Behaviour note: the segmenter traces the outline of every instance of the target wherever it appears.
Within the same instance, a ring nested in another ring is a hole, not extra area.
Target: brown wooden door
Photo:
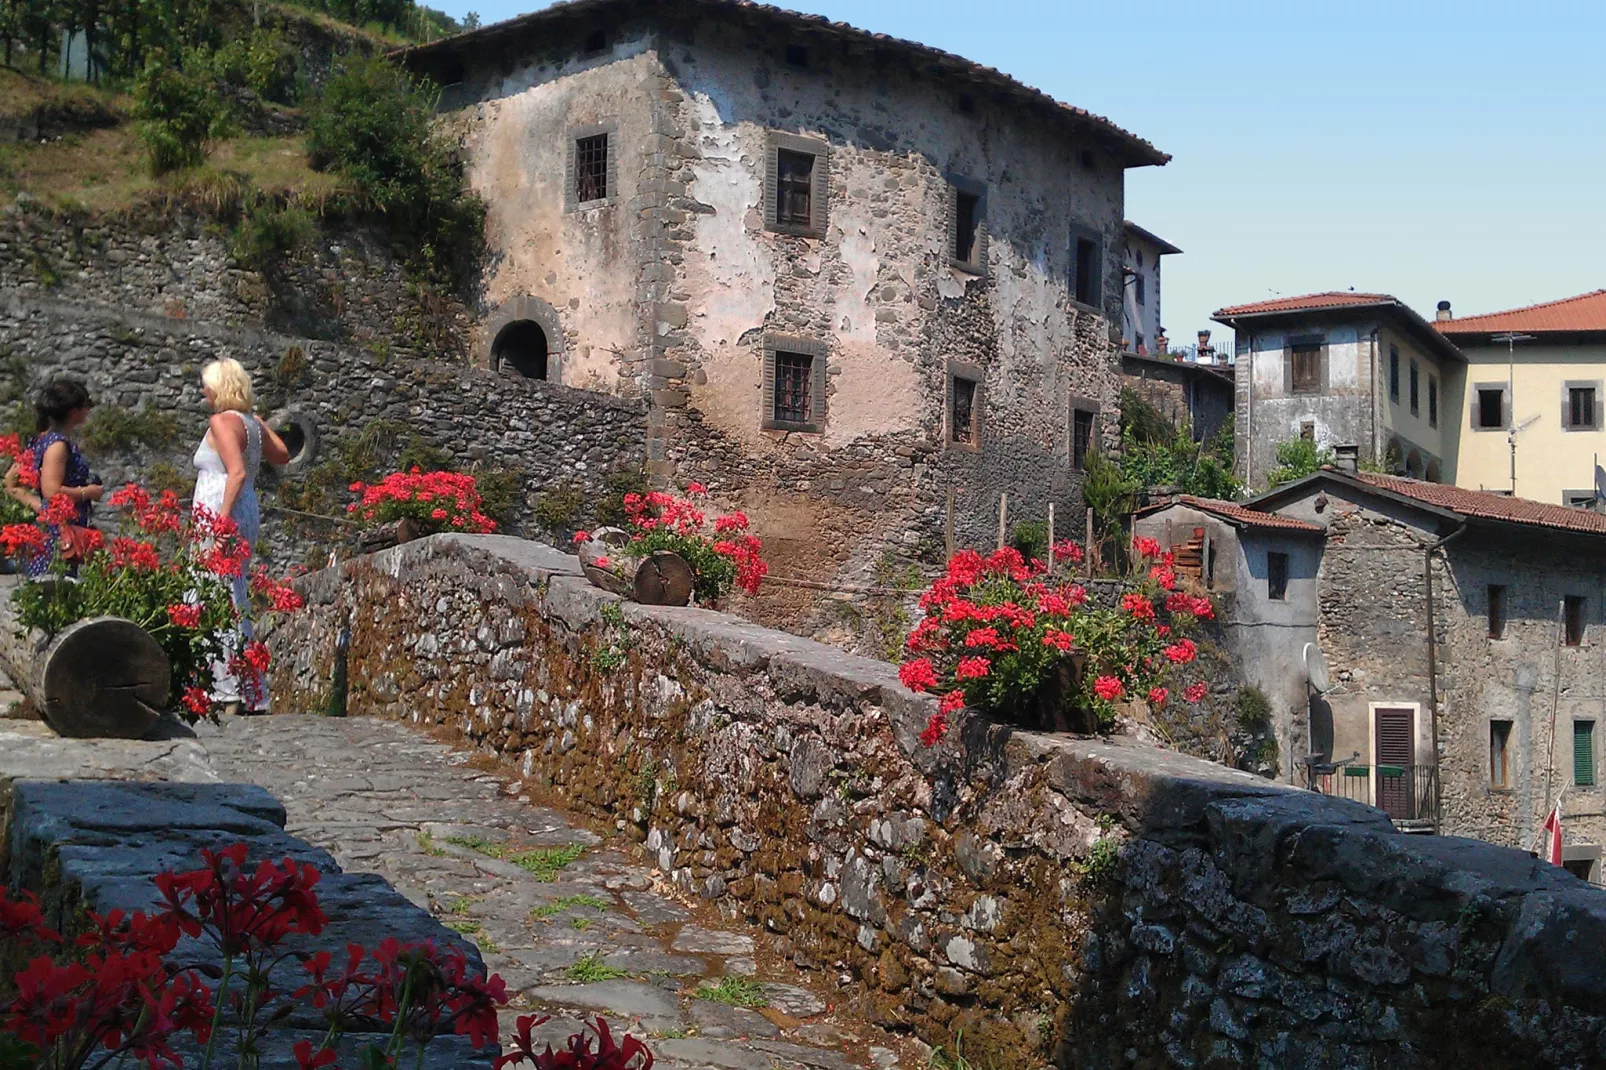
[[[1375,804],[1393,819],[1408,819],[1415,816],[1412,812],[1413,793],[1412,789],[1414,750],[1414,710],[1407,708],[1378,708],[1375,712]]]

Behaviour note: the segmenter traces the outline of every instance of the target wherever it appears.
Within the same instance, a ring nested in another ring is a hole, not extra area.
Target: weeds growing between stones
[[[754,1009],[768,1006],[768,1000],[761,985],[749,979],[732,976],[724,976],[714,983],[701,985],[695,993],[698,999],[739,1007]]]

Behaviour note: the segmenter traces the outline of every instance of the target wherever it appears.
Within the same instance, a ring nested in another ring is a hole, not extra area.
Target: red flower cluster
[[[509,998],[501,978],[472,976],[462,950],[384,939],[373,952],[348,944],[346,967],[333,973],[328,951],[304,960],[308,981],[292,992],[276,986],[275,970],[295,957],[281,946],[288,935],[321,933],[327,921],[316,899],[317,869],[294,861],[249,863],[244,843],[218,851],[202,851],[203,868],[184,873],[162,872],[155,880],[162,904],[155,913],[89,915],[88,932],[75,942],[82,960],[58,963],[48,954],[37,955],[14,979],[15,999],[0,1005],[0,1023],[13,1038],[53,1067],[120,1065],[125,1055],[146,1066],[182,1066],[168,1042],[186,1032],[207,1048],[202,1065],[209,1065],[214,1034],[225,1027],[245,1051],[259,1051],[267,1028],[295,1012],[293,1001],[306,1001],[330,1023],[322,1044],[299,1040],[292,1049],[299,1067],[334,1067],[336,1055],[326,1047],[345,1032],[390,1033],[389,1042],[362,1051],[362,1066],[393,1066],[404,1041],[414,1042],[422,1051],[438,1033],[465,1035],[476,1049],[497,1040],[497,1008]],[[544,1070],[570,1065],[582,1070],[623,1070],[635,1056],[646,1053],[639,1070],[649,1070],[652,1056],[635,1040],[616,1047],[599,1018],[596,1028],[601,1042],[594,1056],[578,1034],[569,1041],[576,1062],[553,1061],[552,1053],[536,1054],[529,1043],[529,1029],[541,1019],[521,1019],[518,1045],[497,1066],[530,1060]],[[45,923],[31,894],[12,901],[0,888],[0,942],[27,939],[48,948],[63,942]],[[224,960],[215,991],[194,970],[180,970],[168,960],[182,935],[215,945]]]
[[[167,607],[167,614],[170,621],[175,627],[191,629],[199,627],[203,608],[197,603],[177,603]]]
[[[495,1061],[494,1070],[520,1065],[528,1060],[536,1070],[651,1070],[655,1059],[650,1050],[637,1038],[626,1035],[622,1044],[616,1043],[606,1021],[598,1016],[590,1027],[596,1038],[596,1047],[593,1051],[591,1038],[582,1033],[571,1034],[568,1039],[566,1050],[554,1052],[550,1045],[538,1052],[530,1032],[550,1020],[549,1016],[526,1015],[518,1018],[513,1043],[509,1051]],[[632,1067],[631,1063],[639,1058],[639,1062]]]
[[[264,599],[274,611],[288,613],[300,610],[304,605],[304,598],[287,583],[273,579],[261,565],[253,571],[250,581],[250,590]]]
[[[36,458],[33,452],[23,446],[20,435],[13,433],[0,436],[0,455],[10,460],[17,469],[19,485],[31,490],[37,490],[39,486],[39,472]]]
[[[441,471],[424,473],[415,465],[410,471],[391,473],[376,484],[352,483],[349,489],[360,496],[360,500],[347,506],[348,511],[364,519],[382,523],[408,518],[421,522],[427,530],[473,533],[488,533],[496,530],[497,524],[481,511],[483,503],[473,475]]]
[[[630,493],[623,498],[631,540],[626,553],[639,557],[664,549],[676,553],[691,567],[694,575],[694,592],[699,602],[707,605],[721,599],[734,586],[752,595],[757,593],[769,568],[762,558],[762,540],[749,532],[750,522],[745,512],[737,511],[716,516],[709,532],[707,514],[693,499],[707,493],[702,484],[690,483],[685,498],[664,492]],[[590,533],[576,532],[576,543],[589,541]]]
[[[1175,592],[1162,595],[1176,579],[1168,555],[1148,571],[1146,581],[1122,594],[1117,606],[1093,604],[1080,584],[1055,583],[1043,562],[1024,559],[1015,549],[1005,548],[987,556],[968,550],[954,555],[945,571],[919,599],[924,616],[905,642],[910,657],[900,666],[899,678],[909,690],[939,694],[942,701],[920,737],[929,746],[943,739],[955,711],[967,705],[1009,720],[1019,720],[1040,707],[1046,696],[1109,721],[1116,701],[1131,695],[1145,695],[1156,705],[1164,704],[1171,692],[1161,681],[1172,665],[1194,660],[1197,647],[1188,639],[1167,640],[1174,631],[1212,613],[1208,598]],[[1055,560],[1080,561],[1082,548],[1069,541],[1054,545]],[[1134,549],[1150,558],[1162,557],[1155,540],[1137,540]],[[1073,655],[1083,662],[1080,677],[1071,672]]]

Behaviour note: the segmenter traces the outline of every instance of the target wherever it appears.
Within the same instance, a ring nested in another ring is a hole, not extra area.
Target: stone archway
[[[491,358],[497,368],[510,368],[523,377],[544,380],[548,379],[549,363],[549,345],[545,331],[534,320],[520,319],[509,323],[498,331],[492,342]]]
[[[525,294],[503,301],[486,321],[483,366],[514,376],[561,382],[564,347],[564,333],[557,310],[545,301]]]
[[[1441,482],[1442,472],[1441,466],[1439,460],[1435,459],[1431,459],[1427,462],[1425,470],[1424,477],[1427,481],[1436,483]]]

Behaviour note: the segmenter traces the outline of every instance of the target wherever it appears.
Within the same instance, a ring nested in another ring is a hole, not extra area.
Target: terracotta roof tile
[[[1196,497],[1191,495],[1178,495],[1139,512],[1152,512],[1177,504],[1188,506],[1209,513],[1238,526],[1266,529],[1272,529],[1320,534],[1326,529],[1299,519],[1251,509],[1237,503],[1221,500]]]
[[[1353,478],[1383,490],[1466,516],[1554,529],[1606,535],[1606,515],[1591,511],[1389,475],[1359,472]]]
[[[1436,329],[1448,335],[1513,332],[1528,332],[1532,333],[1606,331],[1606,288],[1572,297],[1506,311],[1433,322]]]
[[[1213,314],[1213,318],[1313,310],[1331,308],[1385,304],[1402,305],[1399,301],[1391,295],[1381,294],[1346,292],[1327,292],[1226,307],[1218,310]]]
[[[659,0],[668,14],[690,14],[695,8],[745,10],[764,17],[903,51],[928,62],[933,68],[956,73],[1012,95],[1017,101],[1047,106],[1063,116],[1100,131],[1126,151],[1126,166],[1163,165],[1172,158],[1149,142],[1090,112],[1064,103],[993,68],[917,42],[863,30],[849,24],[749,0]],[[605,9],[633,7],[632,13],[650,4],[631,4],[618,0],[559,0],[543,9],[422,45],[399,49],[392,54],[400,57],[419,56],[457,45],[481,44],[570,15],[595,12],[602,21],[610,21]]]

